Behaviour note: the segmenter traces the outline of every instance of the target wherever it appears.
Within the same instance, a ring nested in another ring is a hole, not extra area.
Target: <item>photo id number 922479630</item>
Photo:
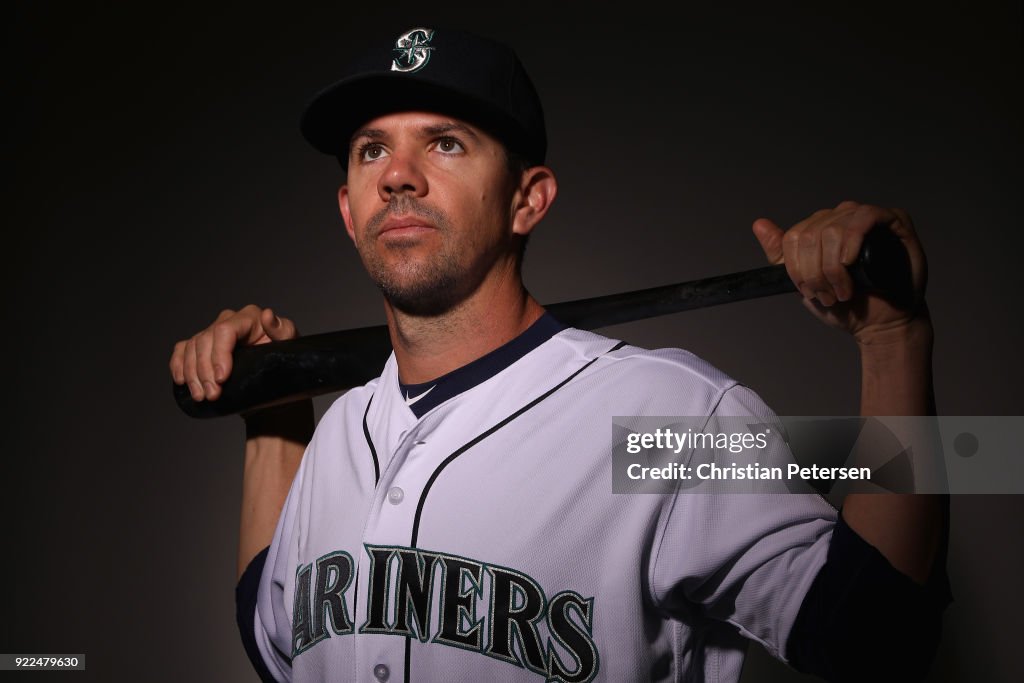
[[[0,671],[21,670],[85,670],[85,657],[81,654],[0,654]]]

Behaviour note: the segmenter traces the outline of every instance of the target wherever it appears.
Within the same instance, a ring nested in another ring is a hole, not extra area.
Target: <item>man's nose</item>
[[[422,161],[411,154],[401,153],[396,149],[388,159],[386,168],[378,180],[378,192],[382,201],[389,201],[392,196],[397,193],[406,193],[418,198],[425,195],[427,190],[427,180],[421,169]]]

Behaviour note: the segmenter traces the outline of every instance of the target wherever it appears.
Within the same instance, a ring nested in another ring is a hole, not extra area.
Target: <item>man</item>
[[[369,274],[381,290],[394,353],[379,378],[339,398],[313,432],[309,401],[248,414],[239,561],[239,623],[249,656],[264,680],[529,681],[737,680],[748,639],[797,667],[838,680],[919,677],[928,668],[945,602],[942,501],[923,496],[849,494],[839,514],[817,495],[613,495],[609,428],[613,416],[666,415],[751,418],[773,425],[776,418],[752,391],[690,354],[677,350],[648,351],[560,324],[531,297],[520,279],[524,245],[555,199],[558,181],[544,162],[546,139],[541,105],[527,74],[510,48],[469,34],[420,27],[384,41],[312,102],[303,119],[303,134],[322,152],[338,155],[348,175],[338,194],[341,216]],[[933,412],[930,365],[932,330],[924,302],[925,258],[907,214],[846,201],[785,231],[764,218],[752,226],[771,263],[784,263],[814,315],[851,333],[862,351],[862,415],[924,415]],[[230,370],[233,347],[295,337],[295,325],[267,308],[223,312],[212,326],[176,346],[169,365],[176,383],[188,383],[195,400],[216,400]],[[903,309],[855,290],[847,270],[868,231],[878,226],[896,233],[910,254],[917,302]],[[784,461],[790,454],[774,445],[760,457]]]

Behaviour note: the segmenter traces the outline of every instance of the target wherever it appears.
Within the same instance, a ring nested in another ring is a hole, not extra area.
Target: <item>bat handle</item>
[[[865,237],[859,257],[849,269],[852,277],[857,285],[866,291],[879,295],[898,307],[907,308],[913,306],[915,299],[912,268],[909,255],[900,238],[888,228],[879,227],[869,232]]]

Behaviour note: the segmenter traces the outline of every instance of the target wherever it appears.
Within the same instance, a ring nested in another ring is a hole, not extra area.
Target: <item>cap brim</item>
[[[321,91],[308,105],[301,119],[301,132],[308,142],[323,153],[345,157],[353,134],[370,120],[382,115],[399,111],[428,111],[454,117],[480,127],[505,143],[511,149],[521,153],[529,159],[537,159],[537,151],[529,148],[526,135],[519,125],[507,114],[486,101],[473,98],[444,86],[420,79],[411,79],[399,73],[375,73],[344,79]]]

